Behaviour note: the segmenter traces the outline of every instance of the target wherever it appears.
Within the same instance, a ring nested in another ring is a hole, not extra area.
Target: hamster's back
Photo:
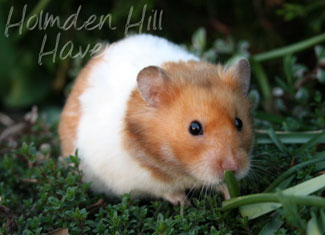
[[[112,179],[104,184],[114,185],[114,177],[120,177],[121,171],[126,170],[125,175],[132,175],[133,164],[124,150],[121,143],[124,117],[128,100],[132,90],[136,88],[136,80],[138,72],[145,67],[150,65],[154,65],[158,66],[166,62],[175,61],[179,61],[198,60],[198,58],[190,54],[180,47],[169,42],[165,39],[150,35],[135,35],[112,44],[101,54],[92,59],[81,72],[76,81],[62,113],[59,131],[63,155],[73,154],[77,148],[83,164],[87,164],[87,169],[85,173],[87,180],[99,183],[97,188],[101,188],[100,178]],[[110,169],[109,173],[106,169]]]
[[[190,54],[180,47],[167,41],[166,39],[151,35],[145,34],[132,36],[113,44],[104,52],[103,59],[107,64],[107,76],[103,77],[109,84],[110,88],[115,87],[117,88],[126,87],[133,89],[136,84],[136,78],[139,71],[145,67],[150,65],[154,65],[158,66],[169,61],[177,61],[181,60],[185,61],[192,60],[197,60],[199,59]]]

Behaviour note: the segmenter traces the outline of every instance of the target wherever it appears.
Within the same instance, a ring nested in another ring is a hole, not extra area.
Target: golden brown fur
[[[88,79],[91,69],[95,67],[97,63],[98,63],[102,60],[101,57],[97,57],[89,61],[89,62],[81,72],[75,81],[73,87],[64,107],[63,111],[61,115],[61,118],[58,130],[61,142],[61,149],[63,156],[67,156],[74,153],[75,149],[74,142],[76,138],[77,129],[79,122],[81,114],[81,107],[80,103],[79,98],[86,90],[89,86]]]
[[[209,164],[217,172],[223,173],[222,163],[231,150],[239,169],[245,168],[249,163],[248,154],[251,148],[253,139],[252,126],[252,119],[250,113],[251,104],[248,98],[243,96],[241,81],[232,71],[226,70],[220,65],[216,66],[208,63],[191,61],[189,62],[167,63],[162,66],[171,80],[165,95],[164,104],[158,108],[150,107],[144,100],[136,88],[129,99],[125,123],[125,143],[128,149],[133,149],[134,153],[143,152],[145,156],[150,156],[150,159],[141,156],[137,158],[142,165],[151,171],[153,176],[162,181],[169,182],[176,181],[178,177],[190,176],[188,169],[193,169],[202,163],[204,153],[214,148],[218,157]],[[193,120],[199,120],[204,126],[204,135],[194,137],[189,134],[188,127]],[[234,125],[235,116],[243,121],[243,129],[239,132]],[[173,161],[174,156],[177,160]]]

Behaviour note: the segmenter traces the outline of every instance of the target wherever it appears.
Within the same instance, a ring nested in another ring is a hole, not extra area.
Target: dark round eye
[[[242,123],[241,119],[240,119],[236,117],[234,123],[238,131],[241,131],[243,123]]]
[[[197,121],[193,121],[190,125],[189,127],[189,131],[192,135],[196,136],[198,135],[202,135],[203,133],[203,129],[201,123]]]

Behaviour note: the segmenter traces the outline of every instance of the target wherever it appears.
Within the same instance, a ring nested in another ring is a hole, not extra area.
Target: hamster
[[[80,158],[80,167],[83,172],[84,181],[90,182],[93,190],[105,194],[118,196],[128,193],[135,197],[149,196],[164,199],[174,204],[188,204],[185,190],[206,186],[222,191],[228,196],[223,180],[224,171],[233,170],[238,179],[244,177],[250,169],[250,153],[253,141],[251,109],[251,103],[247,96],[250,80],[250,65],[245,58],[240,59],[231,66],[225,67],[204,62],[184,49],[160,37],[143,34],[128,37],[111,45],[102,53],[89,61],[76,80],[62,112],[59,127],[59,133],[63,155],[68,156],[77,150]]]

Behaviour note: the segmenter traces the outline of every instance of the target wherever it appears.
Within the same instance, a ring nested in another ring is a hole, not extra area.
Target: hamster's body
[[[174,203],[184,203],[185,197],[184,192],[186,188],[198,187],[204,184],[190,172],[192,168],[186,169],[187,161],[177,155],[178,148],[173,146],[172,137],[164,134],[164,130],[159,130],[160,122],[167,122],[173,119],[176,114],[171,107],[173,99],[179,96],[180,92],[175,92],[186,83],[186,77],[192,78],[186,74],[186,70],[199,69],[193,74],[206,74],[207,78],[200,78],[209,83],[212,76],[211,69],[215,69],[214,77],[217,72],[224,73],[221,68],[202,62],[196,57],[164,39],[149,35],[137,35],[125,39],[111,45],[99,56],[91,60],[83,70],[76,81],[62,114],[59,128],[59,132],[62,143],[62,151],[65,156],[72,154],[77,148],[85,180],[91,182],[94,190],[108,194],[119,195],[130,193],[134,195],[151,195],[157,197],[162,197]],[[167,93],[163,96],[156,97],[157,92],[153,91],[147,95],[147,91],[158,84],[151,84],[151,80],[141,82],[140,71],[149,66],[157,66],[146,70],[143,76],[165,76],[165,72],[176,77],[177,85],[169,87]],[[249,152],[252,139],[250,130],[245,152]],[[169,99],[163,104],[163,100],[172,95],[176,97]],[[199,80],[195,79],[191,82],[195,87]],[[233,159],[225,165],[233,167]],[[243,175],[247,172],[249,165],[243,163],[246,169]],[[163,71],[156,75],[158,66]],[[175,118],[175,131],[178,127],[178,122]],[[245,105],[249,108],[246,100]],[[251,124],[247,122],[248,128]]]

